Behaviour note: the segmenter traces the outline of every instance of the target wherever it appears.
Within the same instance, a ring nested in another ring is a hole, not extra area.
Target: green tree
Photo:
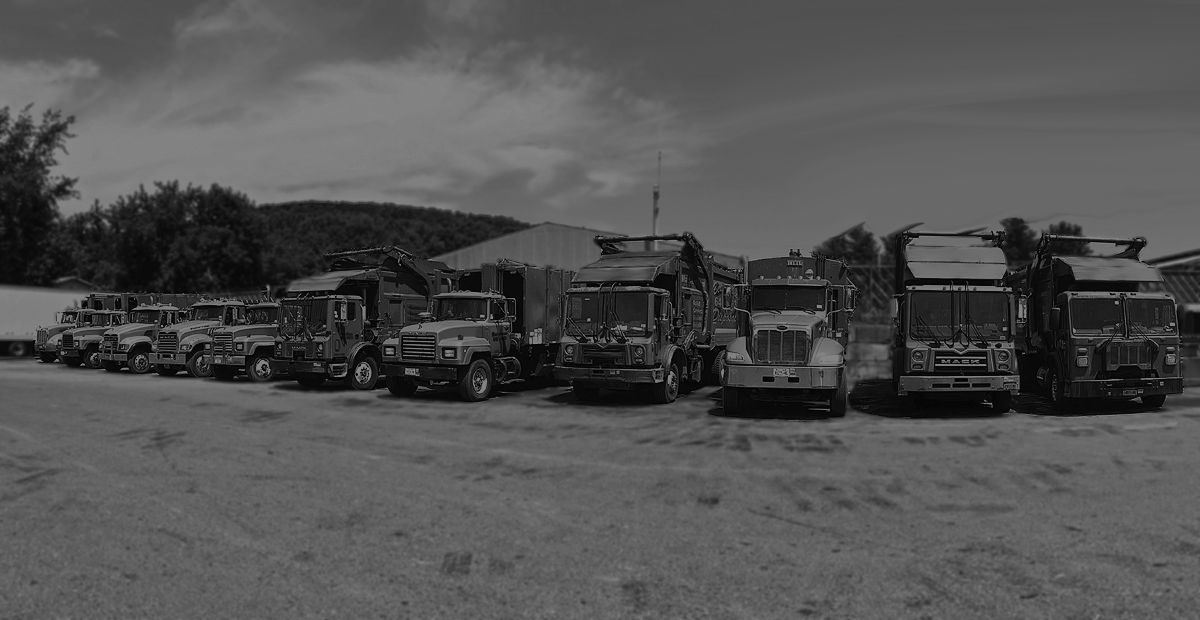
[[[879,247],[873,234],[865,229],[865,225],[861,224],[838,236],[829,238],[816,247],[815,251],[824,255],[843,260],[850,265],[864,265],[875,264],[879,257]]]
[[[1006,256],[1009,267],[1017,267],[1025,265],[1032,261],[1035,253],[1039,237],[1024,219],[1018,217],[1006,218],[1000,222],[1006,234],[1002,248]]]
[[[45,110],[39,122],[35,122],[29,105],[14,117],[7,106],[0,109],[0,283],[21,284],[46,284],[54,277],[53,266],[46,261],[46,254],[51,246],[50,241],[59,222],[58,201],[79,196],[75,189],[77,179],[51,174],[57,164],[58,151],[66,152],[65,142],[75,136],[68,131],[75,118],[70,116],[64,118],[58,110]]]
[[[1088,243],[1084,241],[1077,241],[1060,240],[1049,243],[1051,252],[1058,255],[1088,256],[1092,253]],[[1083,236],[1082,226],[1064,221],[1049,226],[1045,232],[1050,235]]]

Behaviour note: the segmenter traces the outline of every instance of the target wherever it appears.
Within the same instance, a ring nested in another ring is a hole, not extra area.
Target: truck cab
[[[245,303],[235,300],[213,299],[199,301],[190,306],[184,319],[161,330],[154,344],[151,360],[157,373],[163,376],[172,376],[185,369],[192,377],[203,378],[211,376],[211,369],[207,362],[206,350],[211,342],[210,331],[214,328],[236,324],[244,318]]]
[[[284,299],[281,303],[281,321],[270,365],[274,373],[286,372],[304,387],[315,387],[324,383],[327,378],[343,379],[348,387],[364,390],[374,389],[380,362],[378,349],[373,342],[373,335],[367,325],[363,299],[359,296],[314,294]]]
[[[271,380],[275,374],[270,364],[275,341],[279,334],[280,304],[276,302],[261,302],[247,305],[243,316],[237,323],[215,328],[212,332],[212,345],[207,363],[211,366],[213,376],[219,380],[231,379],[240,372],[244,372],[251,381],[262,382]]]
[[[125,324],[125,312],[110,310],[85,310],[78,313],[79,326],[62,332],[60,353],[64,364],[71,368],[83,365],[91,369],[101,368],[101,348],[103,335],[111,328]]]
[[[762,259],[750,262],[742,305],[738,336],[727,346],[720,374],[725,412],[734,415],[742,413],[756,402],[793,402],[819,400],[829,404],[831,417],[844,417],[847,408],[846,354],[850,321],[856,301],[856,289],[847,276],[847,269],[842,262],[817,256],[804,258],[794,251],[790,257]]]
[[[169,304],[149,304],[136,307],[128,313],[128,322],[104,332],[100,355],[101,365],[106,371],[116,372],[126,365],[133,374],[145,374],[153,370],[153,346],[161,330],[165,329],[178,322],[181,314],[180,308]]]
[[[56,313],[55,322],[49,326],[37,328],[34,350],[40,361],[44,363],[52,363],[58,358],[58,347],[61,340],[61,335],[64,331],[80,326],[79,321],[82,310],[77,308]]]

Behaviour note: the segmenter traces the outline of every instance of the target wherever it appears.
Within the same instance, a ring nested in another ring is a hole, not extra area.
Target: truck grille
[[[115,352],[117,349],[117,336],[114,334],[104,334],[102,341],[102,349],[108,352]]]
[[[179,337],[178,333],[172,332],[161,332],[157,342],[157,350],[161,353],[176,353],[178,349],[178,345]]]
[[[1137,366],[1145,369],[1150,367],[1150,347],[1143,343],[1112,343],[1105,349],[1106,370],[1111,371],[1123,366]]]
[[[628,349],[625,345],[609,346],[608,347],[598,344],[582,344],[582,362],[587,365],[594,366],[605,366],[628,365]]]
[[[63,335],[62,342],[62,347],[65,349],[74,348],[74,339],[72,334],[68,333]]]
[[[754,345],[754,358],[757,363],[772,364],[805,364],[808,359],[808,340],[806,332],[799,330],[762,329],[755,332]]]
[[[983,351],[973,351],[960,354],[941,352],[936,352],[933,357],[934,361],[933,370],[939,372],[986,372],[989,367],[987,353]]]
[[[214,355],[233,355],[233,334],[215,334],[213,337],[213,351]]]
[[[43,328],[39,328],[36,332],[36,344],[43,345],[47,342],[48,338],[48,334],[47,330]]]
[[[435,334],[429,333],[402,333],[400,340],[400,356],[404,359],[417,359],[434,360],[436,356],[436,338]]]

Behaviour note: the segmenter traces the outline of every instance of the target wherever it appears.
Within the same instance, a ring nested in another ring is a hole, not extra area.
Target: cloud
[[[6,105],[19,108],[29,104],[44,106],[64,99],[78,87],[94,80],[100,76],[100,68],[92,61],[85,59],[71,59],[58,63],[38,61],[16,63],[0,61],[0,94],[0,106]]]
[[[477,29],[486,29],[495,25],[504,8],[504,0],[425,0],[424,4],[427,15],[434,21],[436,25]]]
[[[201,5],[191,14],[175,23],[174,32],[178,40],[182,42],[227,36],[231,34],[260,33],[280,34],[288,30],[283,20],[262,0],[212,0]]]

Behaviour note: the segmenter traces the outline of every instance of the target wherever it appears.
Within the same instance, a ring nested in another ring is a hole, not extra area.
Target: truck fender
[[[352,363],[360,354],[364,352],[375,360],[377,364],[382,363],[382,357],[380,349],[370,342],[359,342],[350,349],[347,355],[347,359]]]
[[[671,344],[665,347],[661,358],[663,364],[664,372],[667,370],[672,362],[678,363],[680,367],[680,372],[686,375],[689,370],[687,363],[687,357],[682,348],[675,345]]]
[[[251,357],[258,354],[261,350],[266,349],[267,356],[271,357],[274,351],[274,344],[270,342],[254,342],[247,347],[246,356]]]

